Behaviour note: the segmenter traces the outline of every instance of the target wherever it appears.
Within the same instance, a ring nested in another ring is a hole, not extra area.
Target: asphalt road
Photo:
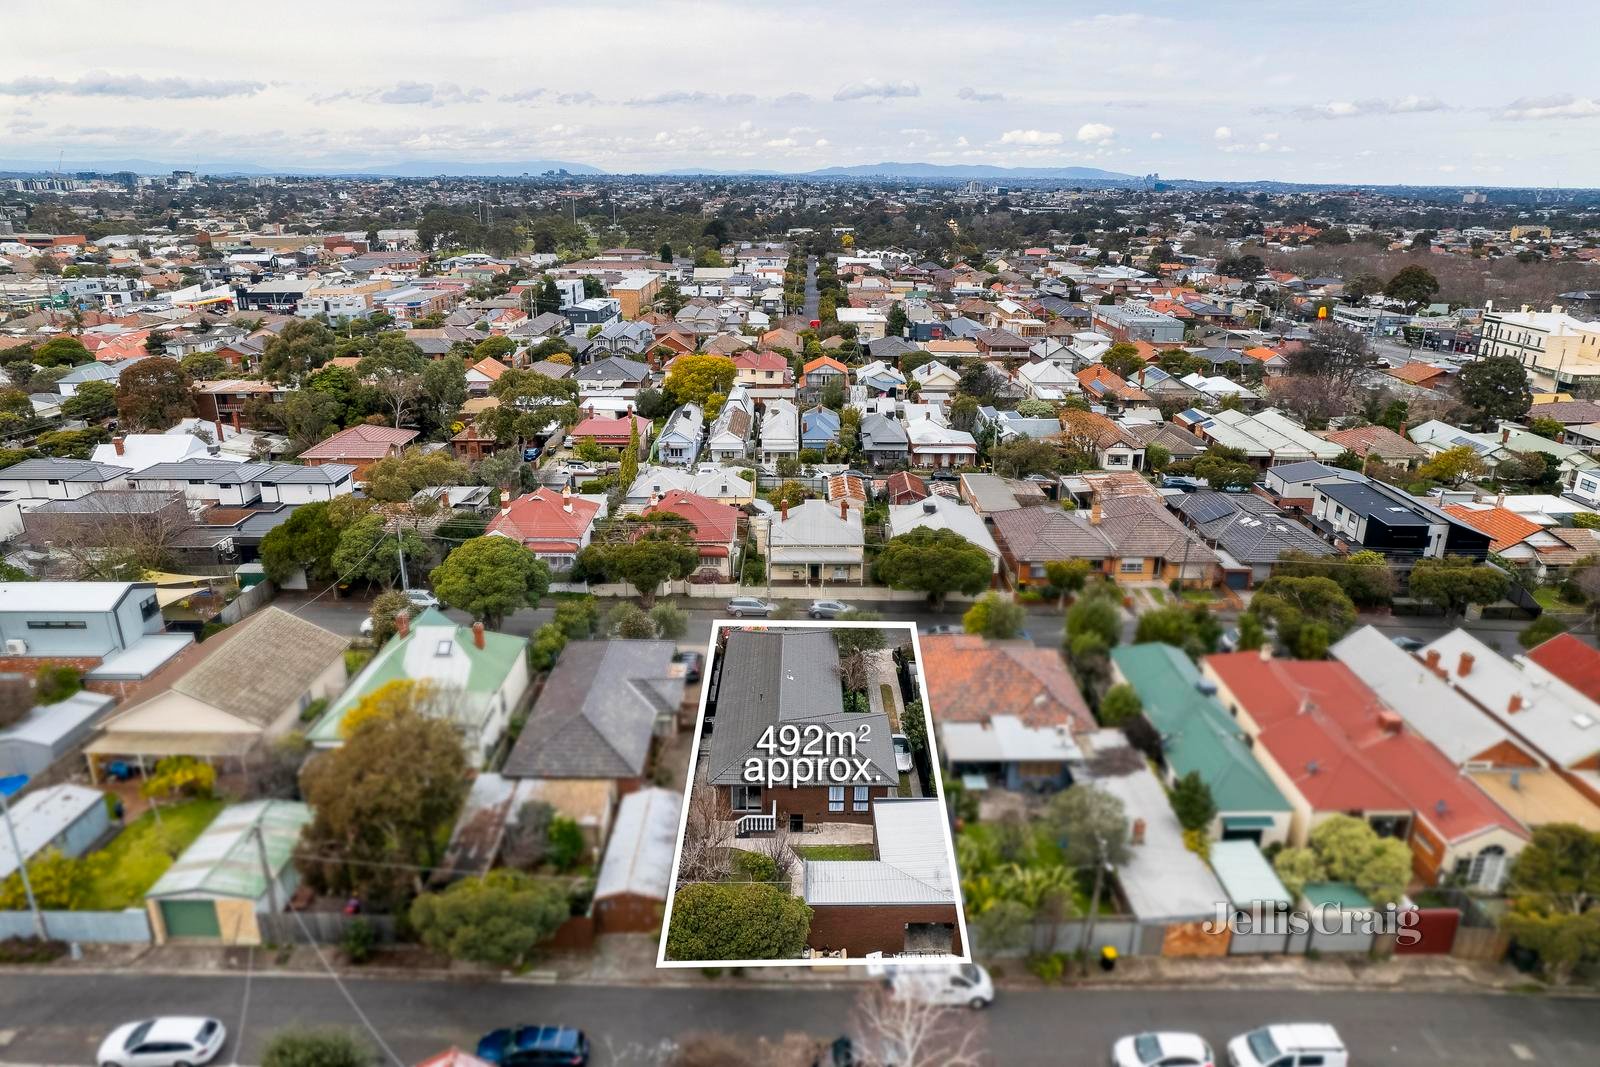
[[[995,1064],[1103,1065],[1111,1041],[1124,1034],[1150,1028],[1198,1030],[1219,1049],[1229,1036],[1271,1021],[1328,1021],[1340,1028],[1357,1067],[1592,1063],[1600,1043],[1600,1004],[1591,999],[1455,994],[1174,990],[1002,990],[990,1011],[972,1015]],[[855,992],[850,988],[697,986],[680,987],[540,986],[486,982],[413,982],[357,979],[345,982],[350,994],[403,1065],[415,1063],[453,1044],[471,1049],[482,1032],[511,1023],[558,1023],[585,1028],[596,1047],[595,1064],[656,1063],[663,1044],[695,1029],[775,1037],[797,1030],[830,1039],[847,1029]],[[258,976],[248,987],[240,975],[194,977],[0,974],[0,1062],[44,1064],[91,1064],[97,1044],[112,1026],[161,1012],[214,1015],[230,1029],[230,1041],[217,1063],[258,1064],[263,1043],[277,1029],[293,1025],[362,1025],[336,984],[321,978]]]
[[[336,633],[355,636],[371,605],[366,599],[337,599],[331,592],[313,601],[308,595],[280,594],[276,604]],[[861,602],[860,607],[876,611],[889,621],[914,621],[922,630],[935,625],[961,625],[962,608],[956,607],[939,612],[914,602]],[[1402,617],[1374,615],[1361,618],[1391,636],[1405,635],[1428,641],[1448,632],[1456,626],[1436,617]],[[713,621],[727,617],[720,601],[692,601],[680,598],[675,602],[689,614],[688,631],[679,644],[686,648],[704,648],[709,640]],[[1527,624],[1519,620],[1481,620],[1463,625],[1490,646],[1506,654],[1521,652],[1515,637]],[[1030,639],[1041,647],[1060,648],[1064,629],[1064,617],[1050,607],[1030,611],[1025,626]],[[553,619],[553,607],[543,606],[537,609],[525,609],[507,617],[501,628],[504,632],[526,636]],[[1136,620],[1125,612],[1123,641],[1131,641]],[[812,596],[804,595],[791,598],[801,616]],[[463,623],[471,620],[462,612],[447,612]],[[1233,615],[1222,613],[1224,625],[1233,625]]]

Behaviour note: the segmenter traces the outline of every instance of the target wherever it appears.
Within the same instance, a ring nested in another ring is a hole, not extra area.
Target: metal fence
[[[304,944],[313,942],[326,945],[336,945],[342,942],[351,926],[358,921],[363,921],[369,925],[378,944],[392,944],[397,940],[395,919],[391,916],[379,915],[348,916],[340,912],[308,912],[258,914],[257,919],[263,942],[274,944]]]
[[[47,911],[43,913],[49,937],[56,941],[95,943],[150,943],[153,939],[147,913],[142,909],[130,909],[122,911]],[[37,936],[37,928],[32,913],[27,911],[0,911],[0,940],[14,937],[31,938]]]

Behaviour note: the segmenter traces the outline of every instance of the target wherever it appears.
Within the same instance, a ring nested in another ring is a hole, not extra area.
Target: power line
[[[339,989],[360,1021],[387,1057],[397,1067],[407,1067],[384,1040],[382,1036],[364,1012],[337,972],[332,968],[304,921],[303,916],[297,911],[293,911],[296,921],[324,969]]]

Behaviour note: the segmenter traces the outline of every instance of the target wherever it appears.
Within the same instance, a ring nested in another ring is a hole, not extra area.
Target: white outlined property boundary
[[[753,629],[849,629],[908,630],[915,658],[916,678],[921,700],[934,792],[942,808],[946,808],[942,772],[917,628],[915,622],[881,621],[842,621],[714,619],[705,660],[689,766],[685,782],[678,834],[658,948],[657,968],[758,967],[828,967],[881,965],[884,961],[865,958],[832,959],[676,961],[666,959],[666,948],[694,782],[700,756],[701,735],[718,651],[718,639],[722,628]],[[971,962],[971,951],[949,817],[941,820],[946,859],[949,864],[962,951],[959,956],[909,957],[895,960],[895,966],[947,966],[954,962]]]

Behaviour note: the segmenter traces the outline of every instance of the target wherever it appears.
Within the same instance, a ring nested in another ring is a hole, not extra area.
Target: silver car
[[[812,602],[808,610],[809,617],[813,619],[835,619],[851,610],[848,605],[841,602],[830,600],[818,600]]]
[[[103,1067],[198,1067],[211,1061],[219,1054],[226,1040],[226,1029],[218,1019],[203,1017],[173,1016],[142,1020],[121,1025],[105,1038],[98,1051],[95,1061]]]
[[[765,618],[771,615],[776,609],[776,604],[767,602],[755,597],[734,597],[727,602],[725,606],[726,611],[734,618],[742,618],[748,616]]]

